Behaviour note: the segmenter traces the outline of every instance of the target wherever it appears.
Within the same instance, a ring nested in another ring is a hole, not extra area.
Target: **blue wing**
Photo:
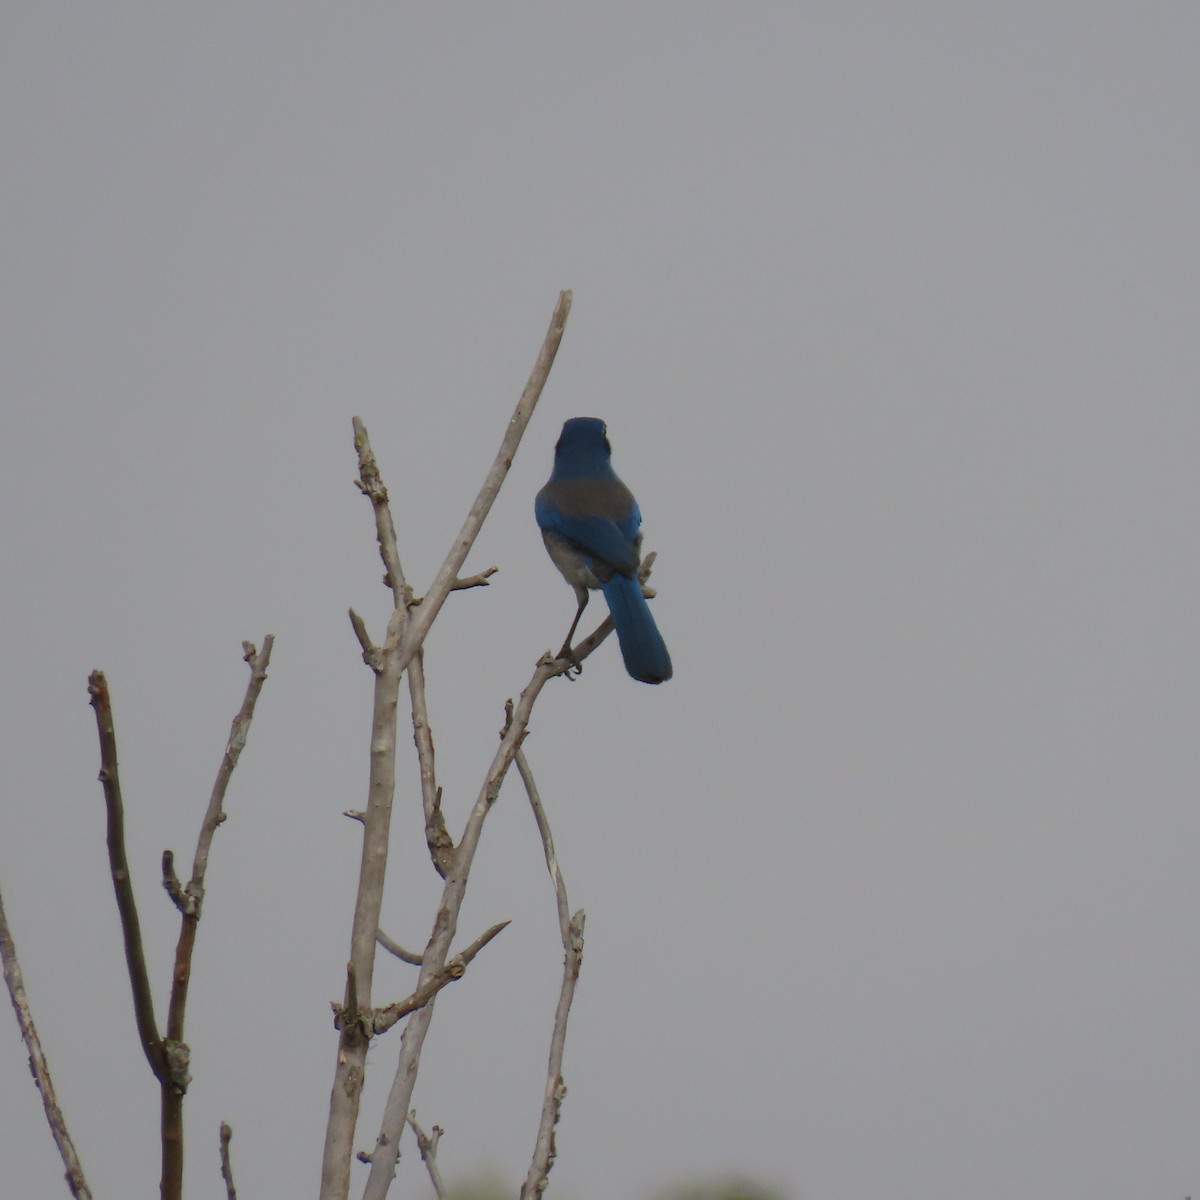
[[[585,481],[581,480],[562,480],[549,483],[538,493],[535,503],[535,515],[540,528],[560,535],[584,552],[623,576],[630,577],[635,573],[639,562],[636,539],[641,516],[631,494],[618,480]]]

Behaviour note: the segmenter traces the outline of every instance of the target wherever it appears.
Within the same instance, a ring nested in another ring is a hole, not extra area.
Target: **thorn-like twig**
[[[455,578],[449,587],[451,592],[490,586],[490,577],[498,572],[499,568],[495,566],[490,566],[483,571],[475,575],[463,578]],[[425,597],[414,597],[410,600],[410,607],[420,606]]]
[[[43,1051],[29,1005],[15,946],[6,918],[2,895],[0,895],[0,955],[5,980],[21,1033],[29,1054],[29,1066],[42,1101],[48,1123],[66,1170],[66,1179],[74,1200],[91,1200],[91,1193],[57,1099],[47,1060]]]
[[[379,648],[372,643],[366,628],[365,621],[352,607],[348,612],[353,629],[362,649],[363,660],[376,674],[381,669],[381,656]]]
[[[373,1032],[379,1034],[387,1031],[406,1015],[424,1007],[447,985],[462,977],[468,965],[481,949],[509,925],[511,921],[505,920],[494,925],[456,956],[450,959],[434,974],[421,983],[410,996],[378,1010],[373,1019]]]
[[[490,566],[483,571],[475,575],[463,578],[456,578],[451,586],[451,591],[457,591],[490,586],[490,577],[498,572],[499,568],[495,566]]]
[[[188,901],[174,868],[174,852],[167,848],[162,855],[162,885],[180,914],[188,912]]]

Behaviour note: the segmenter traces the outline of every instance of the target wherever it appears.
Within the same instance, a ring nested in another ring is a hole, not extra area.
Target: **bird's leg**
[[[575,587],[578,605],[576,614],[557,657],[566,659],[581,671],[581,665],[573,652],[572,645],[574,636],[589,599],[588,589],[582,586]]]

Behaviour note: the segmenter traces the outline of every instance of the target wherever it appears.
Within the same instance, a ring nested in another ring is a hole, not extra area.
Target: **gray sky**
[[[244,677],[239,641],[277,634],[273,667],[214,851],[190,1008],[190,1194],[217,1195],[216,1122],[229,1119],[245,1196],[314,1195],[335,1047],[327,1002],[341,993],[360,834],[339,812],[364,802],[371,684],[344,612],[353,604],[379,634],[387,616],[369,509],[355,490],[350,414],[363,415],[393,494],[406,566],[419,590],[435,570],[491,458],[563,286],[576,295],[558,366],[470,567],[501,566],[493,589],[453,597],[428,644],[433,720],[452,828],[460,827],[496,738],[504,703],[566,629],[574,601],[544,554],[531,512],[564,417],[602,415],[659,557],[655,609],[676,665],[671,684],[649,689],[625,677],[614,644],[542,698],[529,744],[574,904],[588,909],[586,960],[571,1029],[554,1193],[577,1200],[636,1197],[679,1177],[738,1168],[809,1200],[1120,1200],[1200,1194],[1200,921],[1196,609],[1200,350],[1200,17],[1193,6],[1159,3],[592,5],[9,4],[0,41],[3,181],[3,749],[0,879],[57,1083],[98,1197],[155,1191],[157,1094],[136,1042],[106,861],[88,670],[106,669],[116,705],[134,867],[161,1006],[177,922],[156,881],[163,846],[188,856]],[[462,936],[507,916],[515,923],[440,1001],[414,1102],[423,1121],[445,1125],[441,1162],[451,1176],[488,1164],[515,1181],[531,1152],[560,962],[552,897],[523,795],[509,785],[486,829]],[[14,1023],[0,1021],[0,1153],[8,1195],[65,1195]],[[438,890],[420,844],[415,775],[406,759],[385,923],[397,939],[423,942]],[[375,1047],[359,1142],[370,1145],[399,1041]],[[427,1195],[418,1157],[406,1151],[395,1195]],[[380,1000],[406,993],[410,971],[386,962],[377,975]]]

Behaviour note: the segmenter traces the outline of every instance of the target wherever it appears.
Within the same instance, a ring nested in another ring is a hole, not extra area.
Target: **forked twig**
[[[181,912],[181,927],[176,949],[165,1036],[160,1035],[155,1017],[138,917],[124,843],[124,817],[111,698],[103,672],[92,671],[88,688],[96,715],[101,751],[101,777],[106,805],[110,867],[120,916],[138,1029],[144,1052],[161,1089],[162,1200],[178,1200],[182,1193],[183,1165],[183,1099],[189,1083],[189,1048],[183,1040],[186,1006],[195,938],[204,900],[204,881],[213,835],[225,818],[223,804],[229,782],[244,747],[273,647],[273,635],[265,636],[261,653],[250,642],[243,642],[243,656],[251,671],[242,705],[233,722],[199,834],[190,881],[182,887],[174,870],[174,855],[168,850],[163,857],[164,886]]]
[[[373,1031],[377,1034],[385,1032],[405,1016],[427,1005],[442,988],[462,977],[468,965],[484,946],[509,925],[510,921],[506,920],[493,926],[473,942],[459,954],[448,960],[440,970],[418,986],[410,996],[378,1010],[374,1016]]]

